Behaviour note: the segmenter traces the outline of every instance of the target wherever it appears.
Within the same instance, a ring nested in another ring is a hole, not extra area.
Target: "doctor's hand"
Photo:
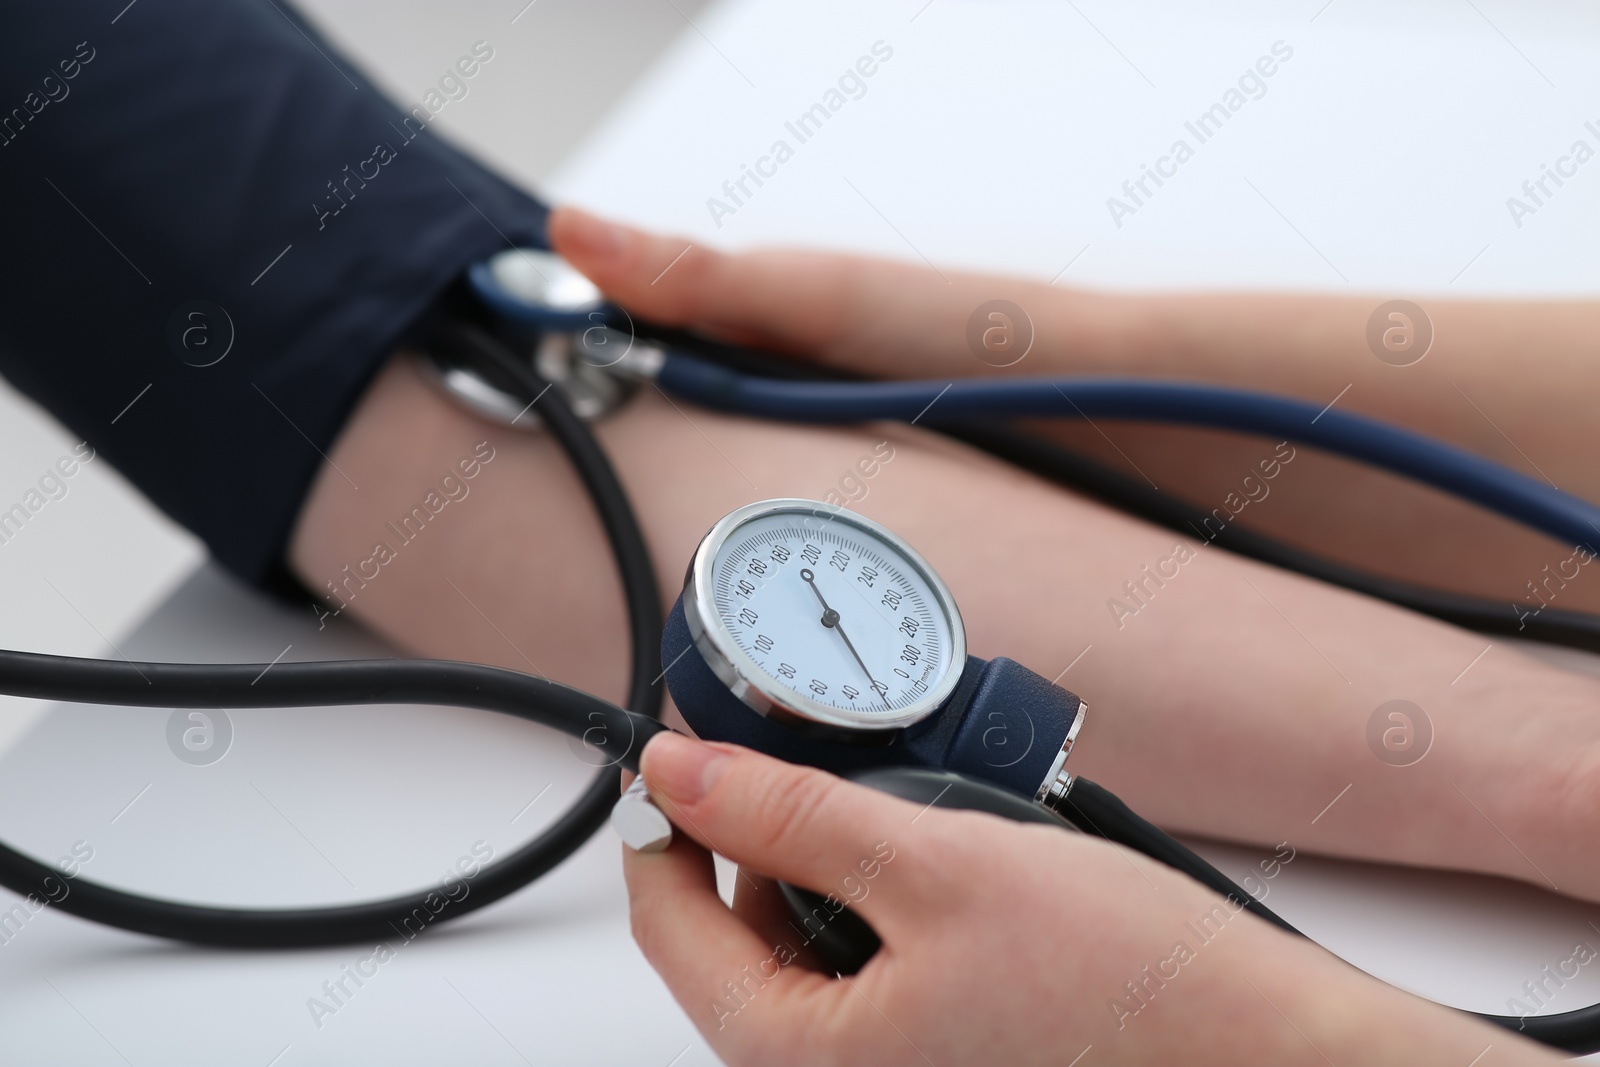
[[[688,328],[729,341],[787,353],[855,374],[877,377],[970,376],[991,372],[995,367],[975,359],[965,340],[968,315],[979,304],[1000,294],[1023,303],[1035,314],[1071,298],[1067,292],[1024,281],[929,269],[871,257],[796,249],[757,249],[736,254],[721,253],[679,237],[653,234],[606,221],[575,209],[562,207],[551,216],[549,230],[555,248],[631,314],[662,325]],[[1048,373],[1036,354],[1022,373]],[[1054,372],[1069,373],[1062,364]]]
[[[1098,839],[981,814],[920,807],[811,769],[796,767],[729,745],[710,745],[671,733],[654,738],[643,753],[643,776],[680,833],[665,853],[624,855],[634,934],[644,954],[715,1051],[730,1064],[1029,1065],[1324,1063],[1490,1065],[1557,1062],[1533,1044],[1390,988],[1240,910],[1180,874]],[[858,975],[840,979],[815,970],[806,943],[846,903],[877,931],[884,946]],[[805,924],[792,922],[770,877],[828,894],[828,903]],[[732,911],[719,899],[709,848],[740,864]]]
[[[1067,269],[1053,283],[838,253],[773,248],[727,254],[681,238],[620,227],[573,209],[561,209],[549,221],[554,245],[616,301],[641,318],[776,350],[849,374],[882,378],[1101,375],[1182,379],[1266,391],[1384,419],[1473,451],[1591,500],[1600,500],[1600,437],[1571,432],[1588,424],[1600,390],[1600,364],[1590,357],[1590,338],[1600,331],[1600,302],[1430,301],[1395,328],[1383,314],[1391,294],[1353,297],[1274,293],[1111,292],[1080,289]],[[1561,558],[1545,540],[1451,499],[1419,494],[1411,484],[1312,453],[1274,490],[1281,504],[1251,512],[1256,528],[1333,558],[1350,559],[1413,582],[1538,608],[1527,579]],[[1039,430],[1126,473],[1213,509],[1261,459],[1262,441],[1181,427],[1056,421]],[[1562,586],[1561,607],[1600,612],[1600,584]],[[1417,350],[1396,353],[1386,347],[1394,329]]]

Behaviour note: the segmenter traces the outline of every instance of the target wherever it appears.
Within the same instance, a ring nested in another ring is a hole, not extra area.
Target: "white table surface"
[[[1415,297],[1436,293],[1593,294],[1599,286],[1600,161],[1593,161],[1518,228],[1505,201],[1586,132],[1600,76],[1600,19],[1579,3],[1415,3],[1058,4],[963,0],[787,5],[730,0],[648,15],[683,32],[543,188],[552,194],[709,243],[805,242],[1104,287],[1285,287]],[[614,841],[602,837],[533,889],[415,941],[319,1029],[305,1002],[361,952],[349,948],[272,954],[201,951],[98,928],[46,910],[0,948],[0,1063],[431,1063],[696,1064],[716,1062],[630,943]],[[48,707],[0,700],[0,835],[48,856],[81,838],[97,848],[87,872],[163,891],[334,900],[398,880],[425,881],[477,839],[509,849],[550,814],[546,801],[577,782],[563,742],[485,715],[395,709],[234,714],[235,749],[211,768],[187,767],[165,750],[162,712]],[[270,606],[205,567],[198,548],[98,462],[0,554],[0,638],[6,647],[179,659],[290,659],[381,652],[367,637]],[[1271,903],[1330,948],[1382,978],[1454,1004],[1492,1011],[1580,940],[1600,947],[1600,910],[1507,882],[1301,858],[1273,883]],[[592,56],[601,109],[634,77],[606,70],[606,45],[570,6],[489,3],[438,9],[329,0],[309,8],[389,86],[414,93],[466,43],[485,37],[511,57],[445,127],[525,181],[546,175],[547,141],[572,125],[526,121],[564,106],[539,90],[580,91],[585,71],[561,35]],[[1294,57],[1120,229],[1104,203],[1280,39]],[[705,204],[880,39],[894,56],[719,229]],[[73,441],[9,391],[0,395],[0,502],[19,497]],[[1588,967],[1556,997],[1557,1010],[1600,1000],[1600,971]],[[1237,875],[1259,858],[1249,851],[1205,844],[1206,854]],[[616,51],[634,63],[650,54],[635,28]],[[557,79],[539,61],[553,50],[568,55]]]

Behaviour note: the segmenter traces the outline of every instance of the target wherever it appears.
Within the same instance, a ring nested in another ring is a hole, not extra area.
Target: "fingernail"
[[[731,758],[727,753],[678,733],[664,732],[649,742],[642,755],[642,771],[651,788],[682,804],[695,804],[710,791],[728,768]]]
[[[563,209],[566,220],[564,227],[566,240],[562,243],[570,245],[575,252],[596,260],[609,260],[619,258],[631,238],[631,231],[624,227],[577,209]]]

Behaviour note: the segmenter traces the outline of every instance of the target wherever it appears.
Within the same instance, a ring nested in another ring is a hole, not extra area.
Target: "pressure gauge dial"
[[[939,709],[955,689],[967,656],[963,624],[950,592],[925,560],[902,539],[878,524],[846,510],[804,499],[777,499],[751,504],[732,512],[707,533],[691,564],[681,604],[691,637],[713,672],[746,705],[771,718],[823,732],[893,731],[914,724]]]

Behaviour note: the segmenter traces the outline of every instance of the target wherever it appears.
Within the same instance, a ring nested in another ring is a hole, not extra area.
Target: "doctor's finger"
[[[852,255],[790,250],[723,253],[678,237],[656,235],[603,220],[576,209],[558,209],[548,225],[554,246],[612,298],[639,316],[664,325],[692,327],[727,339],[807,355],[864,373],[886,376],[931,373],[979,374],[988,368],[974,360],[966,339],[968,321],[973,309],[1000,289],[1026,291],[1033,283],[930,270],[912,265]]]
[[[741,866],[850,904],[891,943],[926,920],[929,908],[941,898],[933,886],[940,880],[930,855],[938,850],[940,811],[921,819],[920,807],[814,769],[786,763],[731,745],[711,745],[676,734],[661,734],[647,745],[642,756],[643,774],[668,817],[683,831]]]

